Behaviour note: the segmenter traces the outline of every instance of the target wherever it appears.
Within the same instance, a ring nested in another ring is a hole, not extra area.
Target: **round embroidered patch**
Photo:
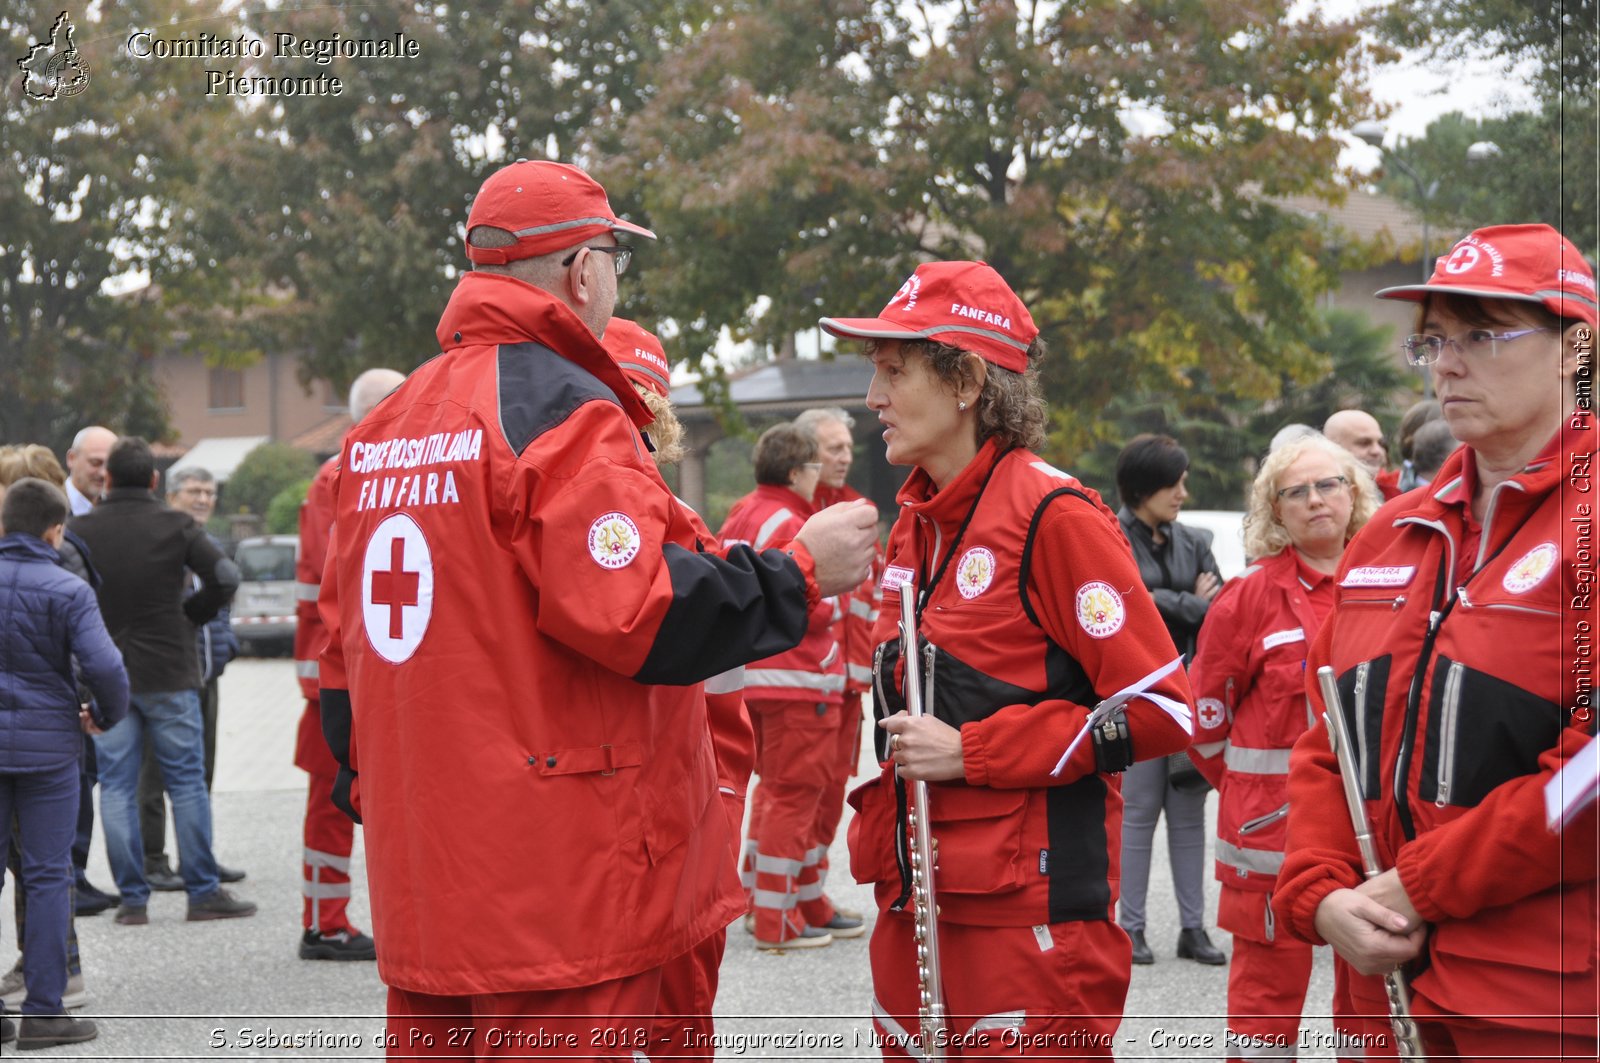
[[[635,559],[641,549],[641,536],[637,527],[630,517],[620,512],[610,512],[599,517],[592,523],[587,536],[588,549],[595,562],[607,569],[619,569],[628,565]]]
[[[362,582],[362,606],[364,627],[370,645],[382,659],[398,665],[412,658],[430,625],[435,585],[435,575],[429,543],[415,520],[406,513],[395,513],[384,519],[372,532],[364,552]]]
[[[1121,630],[1126,620],[1125,607],[1119,594],[1113,587],[1100,581],[1092,581],[1081,585],[1076,594],[1076,610],[1079,623],[1090,636],[1099,639],[1107,638]]]
[[[1542,582],[1555,567],[1560,555],[1555,542],[1547,541],[1536,546],[1511,566],[1504,575],[1502,582],[1504,588],[1511,593],[1524,593],[1532,589]]]
[[[956,575],[956,585],[959,592],[964,599],[972,600],[989,588],[993,580],[996,567],[995,557],[991,551],[982,547],[973,547],[963,554],[958,564]]]
[[[1220,700],[1212,698],[1202,698],[1197,701],[1197,723],[1204,729],[1213,729],[1221,725],[1225,718],[1225,706]]]

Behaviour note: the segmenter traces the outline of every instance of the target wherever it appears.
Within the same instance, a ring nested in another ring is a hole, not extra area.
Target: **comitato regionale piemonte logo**
[[[73,27],[67,11],[62,11],[56,19],[45,42],[33,44],[25,55],[17,61],[22,73],[22,87],[26,97],[44,102],[77,95],[83,91],[89,80],[88,68],[73,41]]]

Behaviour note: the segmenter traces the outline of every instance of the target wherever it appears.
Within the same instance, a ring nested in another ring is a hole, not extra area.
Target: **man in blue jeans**
[[[89,545],[104,579],[97,595],[106,624],[126,663],[132,690],[128,718],[119,728],[95,738],[101,789],[101,812],[108,859],[122,899],[115,921],[126,926],[147,924],[149,893],[137,804],[137,787],[143,747],[147,734],[172,804],[176,841],[191,921],[253,916],[257,907],[221,888],[212,847],[211,805],[204,778],[203,730],[197,689],[201,682],[194,647],[195,630],[229,602],[240,581],[237,567],[216,548],[190,516],[166,506],[154,493],[157,475],[148,442],[127,436],[113,446],[106,463],[108,491],[96,509],[73,520],[71,526]],[[200,578],[201,588],[185,600],[185,568]]]

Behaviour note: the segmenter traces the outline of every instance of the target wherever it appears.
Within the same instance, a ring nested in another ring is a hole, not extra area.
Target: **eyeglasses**
[[[1308,501],[1311,489],[1315,489],[1320,497],[1328,498],[1343,490],[1348,484],[1348,479],[1344,475],[1320,479],[1311,483],[1304,483],[1278,490],[1277,497],[1281,500],[1287,500],[1298,504]]]
[[[611,255],[616,275],[620,276],[626,272],[631,261],[633,249],[630,245],[617,244],[610,246],[586,246],[578,248],[561,262],[562,267],[569,267],[575,260],[580,251],[587,250]]]
[[[1497,357],[1497,344],[1515,340],[1531,334],[1552,331],[1548,328],[1527,328],[1497,334],[1485,329],[1472,329],[1461,339],[1422,334],[1408,336],[1401,344],[1412,366],[1423,366],[1435,364],[1447,345],[1452,347],[1458,356],[1468,359]]]
[[[217,494],[216,490],[212,488],[192,487],[184,487],[179,490],[178,494],[199,498],[215,498]]]
[[[806,463],[802,463],[801,468],[807,470],[821,471],[823,467],[822,463],[816,462],[810,462]]]

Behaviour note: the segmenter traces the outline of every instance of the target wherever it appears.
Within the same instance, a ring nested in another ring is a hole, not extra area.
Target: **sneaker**
[[[867,932],[863,918],[847,916],[843,909],[836,909],[834,917],[828,923],[822,924],[821,929],[827,931],[835,938],[847,939],[861,937]]]
[[[756,917],[754,912],[747,912],[743,919],[743,929],[746,934],[755,935]]]
[[[120,925],[147,925],[149,921],[146,905],[130,905],[124,904],[118,910],[114,918],[115,922]]]
[[[177,892],[185,889],[185,883],[180,874],[173,870],[165,855],[155,858],[146,858],[144,870],[146,880],[152,890],[159,892]]]
[[[19,961],[17,965],[0,980],[0,1002],[13,1011],[19,1009],[26,997],[26,987]],[[62,1001],[63,1007],[70,1009],[80,1008],[87,1004],[89,996],[82,973],[70,974],[63,992]]]
[[[218,878],[221,883],[226,884],[232,884],[246,879],[246,872],[242,870],[227,867],[218,863],[217,868]]]
[[[202,921],[247,917],[255,915],[258,907],[253,903],[236,898],[227,889],[219,887],[215,892],[197,901],[191,900],[188,906],[187,917],[188,921]]]
[[[841,905],[836,902],[831,902],[837,915],[841,916],[848,920],[864,921],[864,916],[862,911],[854,909]]]
[[[368,936],[357,931],[348,929],[326,934],[306,929],[299,945],[299,957],[305,960],[370,961],[376,958],[375,942]]]
[[[41,1016],[30,1015],[22,1017],[17,1044],[18,1050],[31,1050],[89,1041],[98,1037],[98,1031],[93,1021],[65,1016]]]
[[[782,951],[823,947],[831,945],[834,936],[826,930],[808,925],[803,928],[797,936],[781,942],[771,942],[759,938],[755,939],[756,948],[765,951]]]
[[[0,1044],[5,1044],[10,1043],[16,1039],[17,1035],[17,1029],[15,1024],[10,1019],[0,1018]]]

